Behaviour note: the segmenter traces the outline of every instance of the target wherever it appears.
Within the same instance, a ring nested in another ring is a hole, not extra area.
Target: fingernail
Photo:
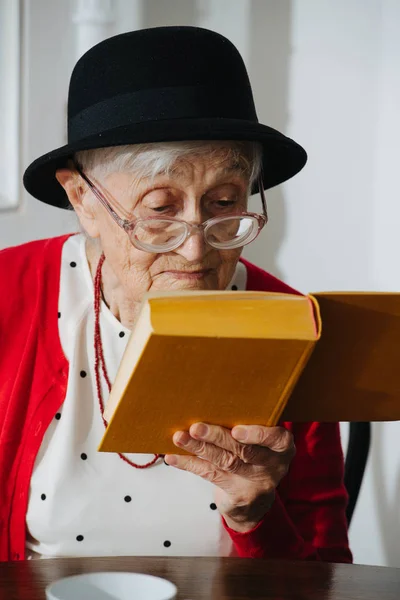
[[[246,428],[242,426],[238,426],[233,428],[232,433],[235,439],[241,442],[247,441],[246,440],[248,436],[248,433]]]
[[[176,466],[178,463],[178,458],[174,455],[168,455],[164,457],[165,462],[170,466]]]
[[[203,423],[198,423],[200,424],[196,424],[195,429],[195,433],[196,437],[203,438],[207,436],[208,435],[209,429],[207,425]]]
[[[181,446],[187,446],[190,442],[191,438],[189,434],[186,432],[180,432],[176,437],[174,441],[175,444]]]

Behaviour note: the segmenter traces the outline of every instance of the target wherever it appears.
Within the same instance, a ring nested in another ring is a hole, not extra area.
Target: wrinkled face
[[[86,186],[81,209],[77,211],[83,226],[92,237],[98,237],[108,263],[127,297],[139,302],[144,293],[150,290],[210,290],[225,289],[232,278],[242,249],[218,250],[206,244],[201,233],[196,231],[178,248],[166,253],[154,254],[135,249],[125,231],[117,225],[91,191]],[[132,174],[123,172],[111,173],[101,181],[93,179],[117,213],[119,204],[133,219],[155,216],[173,217],[194,224],[199,224],[212,217],[240,213],[247,210],[249,180],[242,170],[227,162],[206,155],[186,158],[177,162],[171,175],[160,174],[151,180],[147,179],[136,180]],[[93,214],[89,222],[85,216],[89,213]]]

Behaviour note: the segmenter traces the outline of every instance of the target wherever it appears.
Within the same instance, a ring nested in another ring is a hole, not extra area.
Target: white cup
[[[177,587],[169,581],[149,575],[124,572],[101,572],[99,573],[91,573],[67,577],[50,584],[46,589],[46,600],[172,600],[176,599]]]

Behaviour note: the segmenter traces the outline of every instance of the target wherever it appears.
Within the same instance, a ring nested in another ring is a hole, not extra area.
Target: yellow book
[[[305,368],[282,416],[284,420],[329,422],[342,421],[389,421],[400,420],[400,370],[399,366],[400,326],[400,293],[349,293],[327,292],[314,295],[319,305],[322,322],[322,335],[309,362]]]
[[[173,432],[188,429],[191,424],[200,421],[217,424],[230,428],[238,424],[276,425],[279,420],[296,421],[391,420],[400,419],[400,372],[396,350],[400,339],[400,294],[377,294],[337,293],[306,296],[260,292],[176,292],[147,296],[130,338],[103,414],[108,425],[98,450],[127,453],[183,453],[172,442]]]
[[[165,453],[177,450],[172,441],[173,432],[186,429],[199,420],[231,427],[240,423],[254,424],[263,423],[272,425],[278,420],[319,336],[319,320],[314,315],[314,302],[306,297],[258,292],[179,292],[152,296],[146,299],[130,338],[103,414],[109,424],[99,449],[105,451],[148,453]]]

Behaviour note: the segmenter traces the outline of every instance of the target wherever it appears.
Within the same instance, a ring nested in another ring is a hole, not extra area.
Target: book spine
[[[268,426],[276,426],[280,419],[280,418],[297,383],[301,374],[305,367],[313,351],[317,341],[310,341],[296,365],[282,393],[280,398],[275,407],[269,419]]]
[[[296,385],[303,370],[308,362],[318,340],[320,339],[322,327],[320,308],[317,300],[314,296],[310,295],[308,297],[313,320],[315,325],[315,333],[316,339],[310,342],[304,351],[298,362],[293,370],[292,374],[287,383],[284,390],[271,415],[268,425],[271,426],[275,426],[279,421],[291,395]]]

